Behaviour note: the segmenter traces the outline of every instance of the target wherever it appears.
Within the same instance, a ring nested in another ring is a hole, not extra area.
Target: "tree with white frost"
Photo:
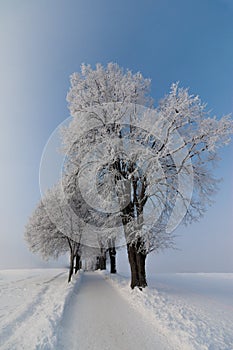
[[[232,121],[228,115],[219,119],[210,116],[199,97],[190,95],[187,89],[183,89],[173,83],[169,94],[162,99],[157,107],[153,107],[153,102],[149,95],[150,80],[143,78],[141,74],[123,70],[117,64],[109,63],[106,68],[99,64],[93,69],[88,65],[81,65],[81,73],[74,73],[71,77],[71,87],[67,97],[72,120],[68,126],[62,130],[63,148],[66,155],[66,161],[63,178],[65,195],[73,212],[82,223],[82,242],[96,249],[101,234],[101,242],[115,242],[119,245],[125,238],[131,271],[131,287],[143,288],[147,285],[145,266],[146,257],[148,253],[173,246],[174,242],[173,230],[181,223],[190,223],[202,216],[216,191],[218,182],[212,174],[212,166],[217,160],[217,153],[219,148],[229,143],[229,136],[232,132]]]
[[[60,255],[65,254],[69,250],[66,238],[57,228],[55,224],[51,221],[46,211],[46,209],[41,199],[33,213],[29,218],[25,228],[25,240],[27,241],[30,251],[34,253],[38,253],[45,261],[51,258],[57,259]]]
[[[119,219],[109,215],[107,212],[98,212],[97,216],[95,210],[93,210],[92,203],[88,203],[82,196],[82,190],[78,187],[76,173],[77,169],[75,165],[74,172],[65,173],[63,177],[63,187],[66,198],[71,210],[82,223],[82,230],[81,243],[82,247],[89,247],[95,250],[90,249],[89,252],[93,251],[94,256],[98,256],[100,261],[100,268],[105,270],[107,255],[109,253],[111,273],[116,273],[116,239],[119,245],[121,239],[119,224]],[[86,178],[87,184],[91,183],[90,179]],[[91,195],[90,200],[91,201],[93,197]],[[71,170],[70,166],[68,170]]]
[[[77,216],[72,213],[64,195],[60,183],[52,189],[48,190],[44,197],[39,203],[27,223],[25,231],[25,239],[29,245],[29,249],[34,253],[39,253],[42,258],[46,260],[53,258],[57,259],[61,255],[69,252],[70,256],[70,264],[68,282],[70,281],[74,270],[74,261],[76,258],[75,267],[75,273],[79,269],[81,250],[80,239],[81,241],[81,228],[77,220]]]
[[[131,287],[146,287],[145,259],[148,253],[173,246],[174,240],[173,232],[180,222],[185,223],[197,220],[203,215],[217,187],[218,182],[212,174],[212,165],[217,159],[217,150],[230,142],[229,136],[232,132],[232,122],[229,116],[225,116],[218,120],[216,117],[210,117],[199,97],[190,95],[187,89],[179,88],[178,84],[173,84],[169,94],[162,99],[156,108],[152,106],[152,100],[149,96],[150,81],[143,78],[140,73],[133,74],[129,71],[124,72],[118,65],[110,63],[105,68],[98,64],[95,69],[85,65],[81,66],[81,74],[75,72],[71,77],[71,87],[67,97],[71,114],[73,118],[68,127],[64,128],[62,132],[66,162],[65,177],[70,179],[69,190],[73,197],[80,196],[85,204],[87,221],[83,220],[89,227],[86,232],[91,242],[93,225],[100,228],[103,235],[108,235],[113,222],[119,233],[114,238],[121,240],[121,233],[124,232],[131,271]]]

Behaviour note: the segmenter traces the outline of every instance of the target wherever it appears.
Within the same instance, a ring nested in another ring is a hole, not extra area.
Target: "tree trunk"
[[[72,253],[70,256],[70,266],[69,271],[68,284],[71,280],[71,278],[73,274],[74,266],[74,257]]]
[[[139,282],[138,272],[137,265],[136,256],[136,252],[135,247],[128,244],[127,246],[128,258],[130,266],[131,272],[131,285],[130,285],[133,290],[134,288],[134,287],[138,286]]]
[[[147,286],[146,277],[145,264],[146,256],[147,255],[137,251],[135,244],[131,245],[128,244],[127,247],[128,254],[128,258],[131,270],[131,288],[133,289],[138,286],[140,290],[141,289]]]
[[[80,268],[80,256],[77,252],[75,258],[75,275],[77,273]]]
[[[114,165],[115,168],[121,176],[117,175],[115,179],[116,187],[116,191],[122,211],[121,216],[125,234],[126,242],[130,242],[132,237],[134,237],[134,229],[141,230],[143,226],[144,219],[143,218],[143,210],[147,200],[146,192],[147,184],[146,176],[141,177],[135,174],[129,178],[128,174],[133,174],[137,167],[136,163],[129,161],[128,160],[127,167],[122,166],[122,162],[117,159]],[[127,246],[128,258],[131,271],[131,288],[139,287],[141,289],[147,286],[145,266],[146,254],[146,250],[143,242],[139,238],[132,244],[128,243]],[[124,186],[122,186],[122,182],[121,180],[118,186],[118,181],[122,176],[124,179]]]
[[[106,268],[106,252],[105,254],[100,256],[99,259],[99,264],[100,270],[105,270]]]
[[[109,248],[110,265],[110,273],[116,273],[116,251],[115,247],[111,247],[113,248]]]
[[[138,272],[139,284],[139,288],[143,288],[147,286],[146,275],[145,264],[146,258],[146,254],[140,253],[142,252],[137,252],[136,255],[137,266]]]

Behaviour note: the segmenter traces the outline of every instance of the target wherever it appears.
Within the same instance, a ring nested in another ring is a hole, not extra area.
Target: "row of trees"
[[[81,256],[85,259],[94,259],[96,269],[106,269],[107,252],[110,258],[111,273],[116,273],[116,268],[115,257],[116,253],[113,241],[109,247],[107,243],[98,247],[89,247],[81,244],[83,231],[81,222],[68,205],[60,184],[59,183],[47,192],[45,196],[40,201],[36,208],[29,219],[25,231],[25,238],[29,245],[30,250],[34,253],[39,253],[42,258],[46,260],[52,258],[56,259],[63,254],[69,254],[69,272],[68,281],[69,283],[74,272],[76,273],[82,267]]]
[[[98,257],[99,266],[104,266],[107,251],[109,252],[112,272],[116,272],[115,261],[116,248],[124,243],[127,247],[128,257],[131,270],[131,288],[137,287],[142,288],[147,286],[145,264],[147,255],[151,252],[174,246],[174,229],[181,223],[190,223],[200,219],[217,188],[218,180],[212,175],[212,167],[218,159],[217,154],[219,148],[229,143],[232,130],[232,122],[229,116],[225,116],[220,119],[210,117],[199,97],[190,95],[187,89],[179,88],[178,84],[173,84],[169,94],[162,99],[156,109],[149,94],[150,82],[139,73],[126,72],[116,64],[109,63],[106,68],[99,64],[93,69],[88,65],[81,65],[81,73],[74,73],[71,77],[71,87],[67,95],[72,121],[61,131],[65,164],[61,182],[48,192],[41,201],[30,219],[26,229],[26,238],[32,251],[39,252],[43,257],[56,256],[70,250],[70,275],[72,274],[74,257],[78,260],[86,251]]]

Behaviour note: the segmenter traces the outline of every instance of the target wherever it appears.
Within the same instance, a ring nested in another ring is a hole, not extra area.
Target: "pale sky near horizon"
[[[122,0],[115,1],[111,0],[39,0],[0,0],[0,67],[1,169],[0,178],[1,194],[0,227],[0,268],[59,266],[65,262],[45,264],[36,256],[29,253],[23,238],[24,226],[40,197],[39,182],[39,165],[44,146],[54,129],[69,116],[66,100],[66,94],[69,88],[69,77],[72,72],[79,71],[80,63],[98,63],[116,62],[122,67],[141,72],[144,76],[152,79],[151,95],[156,102],[167,93],[172,82],[179,81],[181,86],[189,87],[191,93],[199,95],[214,115],[220,116],[233,112],[233,2],[229,0],[145,0],[138,1]],[[149,271],[161,272],[200,271],[233,272],[233,176],[232,157],[233,143],[221,151],[222,160],[214,173],[223,179],[218,193],[214,198],[215,202],[200,222],[188,227],[182,227],[177,230],[177,246],[180,250],[150,255],[148,265]],[[120,269],[124,269],[124,265],[120,263]]]

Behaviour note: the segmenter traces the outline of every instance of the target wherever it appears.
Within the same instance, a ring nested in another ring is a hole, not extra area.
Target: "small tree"
[[[63,233],[67,238],[70,250],[70,265],[69,276],[68,281],[70,282],[72,276],[74,271],[74,265],[75,267],[75,272],[77,272],[79,265],[81,250],[82,224],[78,216],[74,213],[67,200],[60,182],[50,190],[49,190],[43,200],[45,206],[48,214],[50,218],[55,224],[59,231]],[[76,263],[73,262],[76,261]]]
[[[25,228],[25,233],[24,237],[29,246],[29,250],[34,253],[38,253],[43,259],[47,260],[51,258],[57,259],[61,255],[66,253],[69,251],[69,247],[67,237],[60,232],[57,228],[55,224],[51,221],[47,213],[44,205],[42,201],[40,201],[32,214],[29,219],[27,224]]]
[[[111,270],[113,274],[116,272],[116,239],[119,243],[120,235],[120,229],[117,224],[118,219],[114,217],[109,216],[109,214],[105,212],[99,212],[97,216],[95,211],[84,199],[81,191],[77,182],[76,165],[73,169],[74,173],[70,167],[70,163],[68,163],[69,172],[65,172],[63,175],[63,180],[64,192],[71,211],[77,216],[82,223],[79,225],[83,227],[82,230],[81,245],[86,247],[84,251],[87,251],[87,247],[93,248],[88,251],[89,256],[92,252],[94,257],[97,256],[98,260],[97,264],[99,269],[106,269],[107,251],[110,255]],[[104,188],[99,188],[98,191],[101,192]]]
[[[70,258],[70,262],[68,282],[70,282],[74,269],[74,261],[76,258],[75,272],[78,272],[81,250],[80,242],[81,238],[81,232],[79,224],[76,217],[72,212],[67,204],[66,200],[62,193],[60,183],[52,188],[54,189],[48,191],[44,197],[39,203],[35,210],[29,219],[25,232],[25,238],[31,251],[35,253],[39,253],[43,259],[56,258],[69,251]]]

